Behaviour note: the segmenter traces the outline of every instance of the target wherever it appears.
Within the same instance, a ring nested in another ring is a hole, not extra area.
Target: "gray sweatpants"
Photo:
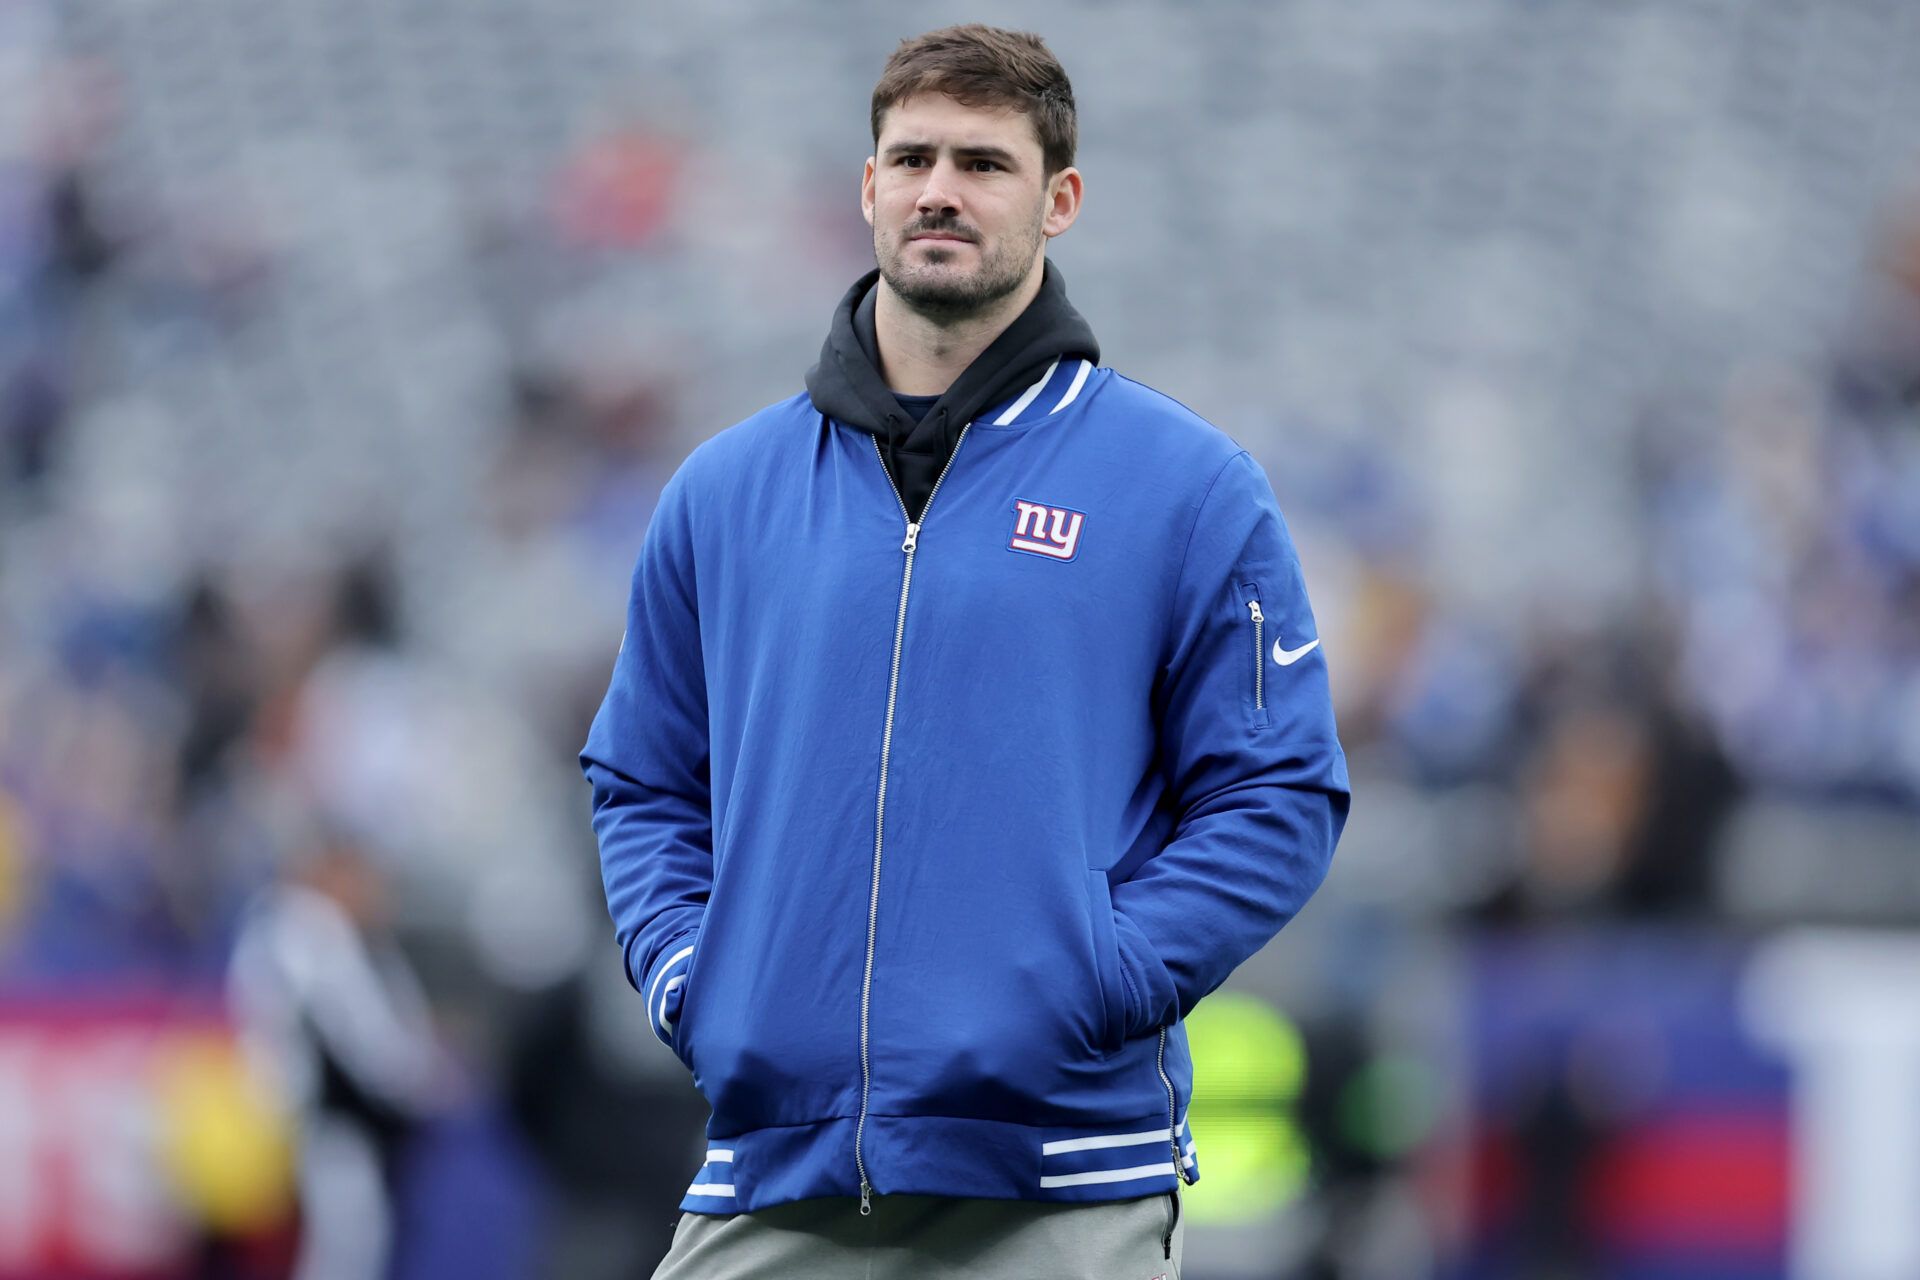
[[[682,1214],[672,1245],[653,1280],[1013,1280],[1177,1280],[1185,1227],[1174,1192],[1094,1205],[907,1196],[875,1197],[870,1216],[861,1217],[857,1200],[834,1198],[795,1202],[747,1214],[720,1216]]]

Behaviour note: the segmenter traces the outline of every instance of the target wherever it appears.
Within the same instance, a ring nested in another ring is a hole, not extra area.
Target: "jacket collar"
[[[1044,263],[1041,289],[1032,303],[971,363],[918,423],[902,411],[880,373],[874,320],[879,270],[863,275],[839,301],[817,363],[807,372],[806,387],[816,409],[836,421],[876,435],[889,446],[920,452],[949,451],[960,430],[972,421],[993,422],[1029,392],[1033,394],[1013,411],[1013,421],[1037,402],[1062,408],[1076,398],[1099,357],[1099,346],[1087,322],[1068,300],[1063,276],[1050,260]]]

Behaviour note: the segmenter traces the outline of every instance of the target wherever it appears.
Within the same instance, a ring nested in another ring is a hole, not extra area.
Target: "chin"
[[[896,294],[910,306],[924,314],[947,317],[965,316],[986,308],[1018,287],[1020,282],[1017,278],[1003,281],[989,278],[984,265],[961,267],[953,261],[954,254],[943,251],[925,260],[907,260],[897,257],[883,270],[883,274]]]
[[[909,306],[925,315],[948,317],[967,316],[980,310],[991,300],[982,297],[980,291],[972,286],[970,281],[936,281],[915,280],[905,282],[907,287],[903,289],[896,286],[896,291]]]
[[[914,280],[908,282],[908,288],[899,291],[903,299],[916,307],[944,311],[971,310],[982,304],[981,292],[973,287],[970,281]]]

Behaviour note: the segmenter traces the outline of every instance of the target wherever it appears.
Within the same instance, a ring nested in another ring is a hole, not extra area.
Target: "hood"
[[[938,455],[950,451],[961,429],[983,409],[1007,399],[1029,385],[1055,360],[1079,356],[1098,364],[1100,349],[1089,325],[1068,300],[1062,273],[1049,261],[1044,263],[1042,285],[1034,301],[973,361],[918,423],[902,410],[880,372],[874,317],[880,271],[872,270],[855,282],[838,304],[818,362],[806,374],[806,388],[816,409],[830,418],[876,435],[891,450]]]

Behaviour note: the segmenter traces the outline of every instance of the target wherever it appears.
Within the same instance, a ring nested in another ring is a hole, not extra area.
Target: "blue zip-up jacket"
[[[665,486],[634,573],[626,637],[583,753],[615,934],[653,1030],[682,1058],[712,1108],[707,1157],[682,1202],[687,1211],[730,1214],[812,1197],[894,1193],[1056,1201],[1116,1200],[1163,1192],[1199,1174],[1185,1115],[1193,1074],[1181,1019],[1296,913],[1322,880],[1347,812],[1348,777],[1330,706],[1327,669],[1292,544],[1263,471],[1236,443],[1172,400],[1089,361],[1071,358],[967,425],[916,525],[909,525],[874,436],[820,413],[806,394],[772,406],[699,446]]]

